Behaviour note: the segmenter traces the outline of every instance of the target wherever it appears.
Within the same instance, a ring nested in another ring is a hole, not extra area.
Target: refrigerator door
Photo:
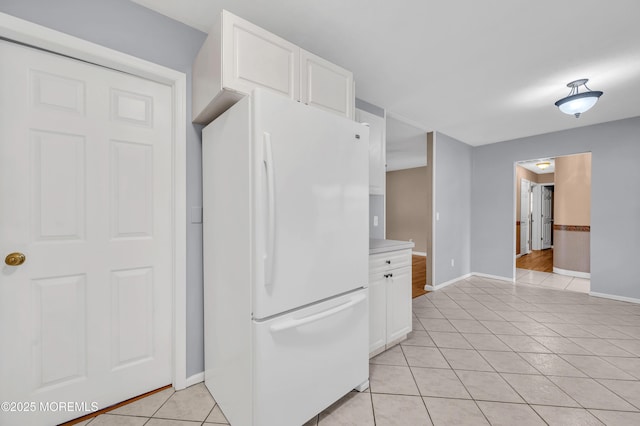
[[[255,349],[254,353],[253,426],[297,426],[301,425],[357,386],[368,380],[368,321],[367,288],[261,322],[254,322]]]
[[[367,286],[368,244],[368,127],[345,118],[302,104],[272,93],[256,90],[252,96],[253,137],[254,235],[255,276],[253,292],[253,317],[259,319],[265,318],[359,288]]]

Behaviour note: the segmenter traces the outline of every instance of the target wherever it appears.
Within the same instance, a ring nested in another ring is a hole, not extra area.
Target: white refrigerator
[[[368,127],[267,91],[255,90],[252,95],[241,100],[203,130],[203,181],[205,384],[233,426],[299,426],[355,388],[365,390],[368,383]]]

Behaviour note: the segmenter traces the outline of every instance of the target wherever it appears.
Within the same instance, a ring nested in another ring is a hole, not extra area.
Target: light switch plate
[[[376,227],[377,227],[379,223],[378,218],[378,216],[373,216],[373,226]]]

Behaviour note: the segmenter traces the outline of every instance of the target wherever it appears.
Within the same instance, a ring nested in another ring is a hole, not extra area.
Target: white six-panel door
[[[520,186],[521,184],[521,197],[520,201],[521,205],[521,213],[520,217],[521,231],[521,249],[520,253],[523,255],[530,253],[530,229],[529,225],[530,217],[530,198],[531,182],[525,179],[521,179]]]
[[[25,254],[26,261],[17,267],[2,263],[0,277],[0,339],[2,343],[0,395],[2,401],[25,401],[37,403],[35,413],[0,413],[0,424],[50,425],[87,414],[78,410],[43,411],[41,403],[67,401],[86,403],[78,407],[100,408],[171,383],[171,277],[172,273],[171,170],[172,93],[170,87],[90,64],[2,41],[0,45],[0,260],[13,251]]]

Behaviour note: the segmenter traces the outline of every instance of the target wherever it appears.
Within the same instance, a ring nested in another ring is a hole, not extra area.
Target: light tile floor
[[[483,278],[473,277],[413,300],[414,312],[414,330],[406,341],[372,359],[370,367],[370,391],[362,393],[352,392],[309,421],[305,426],[354,425],[604,425],[640,425],[640,305],[593,297],[579,292],[542,288],[547,277],[536,284],[529,282],[536,274],[526,274],[529,279],[515,285]],[[226,424],[225,417],[202,383],[181,391],[166,390],[83,423],[93,426],[110,425],[188,426],[193,425]]]
[[[590,289],[590,280],[588,279],[574,277],[552,273],[516,268],[516,279],[518,283],[524,284],[528,284],[541,287],[580,292],[585,293],[589,293]]]

